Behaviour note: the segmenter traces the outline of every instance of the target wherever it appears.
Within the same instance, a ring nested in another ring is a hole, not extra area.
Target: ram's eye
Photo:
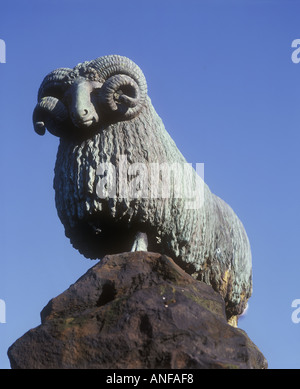
[[[92,96],[96,96],[96,97],[100,95],[101,93],[101,88],[100,87],[98,88],[94,88],[91,93]]]
[[[72,94],[70,93],[65,93],[62,100],[66,105],[70,105],[72,101]]]

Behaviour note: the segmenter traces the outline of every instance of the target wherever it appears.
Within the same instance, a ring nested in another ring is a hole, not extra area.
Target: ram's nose
[[[82,107],[78,104],[75,103],[71,113],[72,120],[78,122],[83,122],[89,119],[90,110],[86,107]]]
[[[78,127],[88,127],[94,123],[98,121],[98,115],[94,106],[91,100],[91,88],[88,82],[80,82],[74,86],[72,96],[71,117],[74,124]]]

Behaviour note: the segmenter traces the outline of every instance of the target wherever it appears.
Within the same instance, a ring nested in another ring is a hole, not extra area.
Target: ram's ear
[[[56,136],[61,136],[63,131],[64,124],[68,119],[69,116],[68,111],[64,104],[56,98],[51,96],[43,97],[40,102],[36,106],[33,113],[33,123],[35,132],[40,135],[44,135],[46,128],[51,133]]]

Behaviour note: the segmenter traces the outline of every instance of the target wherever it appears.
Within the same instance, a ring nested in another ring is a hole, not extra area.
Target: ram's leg
[[[135,239],[132,247],[131,252],[138,251],[147,251],[148,249],[148,241],[146,233],[144,233],[138,232],[135,237]]]

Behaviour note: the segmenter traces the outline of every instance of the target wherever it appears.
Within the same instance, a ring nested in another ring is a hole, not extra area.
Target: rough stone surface
[[[267,368],[267,362],[262,354],[243,330],[230,326],[226,320],[224,300],[211,286],[194,279],[173,262],[171,258],[156,253],[144,252],[134,252],[107,256],[84,274],[81,278],[64,292],[50,301],[41,313],[42,324],[26,333],[9,348],[8,353],[12,369],[39,368],[180,368]]]

